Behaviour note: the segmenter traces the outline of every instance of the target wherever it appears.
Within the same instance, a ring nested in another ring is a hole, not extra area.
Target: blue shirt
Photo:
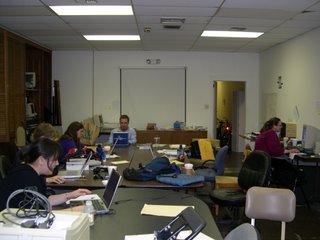
[[[129,144],[135,144],[137,142],[136,133],[135,129],[129,127],[126,131],[122,131],[120,128],[116,128],[111,131],[109,139],[109,143],[112,144],[113,144],[113,134],[117,132],[127,132],[128,134],[128,140]]]

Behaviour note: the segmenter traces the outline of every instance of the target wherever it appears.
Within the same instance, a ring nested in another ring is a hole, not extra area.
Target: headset
[[[53,223],[55,217],[52,211],[52,207],[50,203],[46,197],[38,192],[25,188],[27,189],[20,189],[15,191],[9,196],[6,204],[6,208],[7,212],[2,214],[3,218],[10,222],[14,224],[19,225],[24,228],[46,228],[44,229],[50,228]],[[15,213],[10,208],[10,201],[19,194],[24,194],[24,199],[19,202],[19,207]],[[20,223],[10,219],[5,215],[11,215],[11,216],[23,219],[29,219]]]

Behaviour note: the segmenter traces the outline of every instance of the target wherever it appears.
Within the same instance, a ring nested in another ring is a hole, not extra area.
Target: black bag
[[[148,164],[144,166],[140,166],[139,169],[129,168],[124,169],[123,174],[124,177],[129,180],[140,181],[146,181],[155,180],[157,175],[164,174],[174,173],[177,172],[176,165],[174,164],[170,164],[169,158],[165,157],[156,157]]]

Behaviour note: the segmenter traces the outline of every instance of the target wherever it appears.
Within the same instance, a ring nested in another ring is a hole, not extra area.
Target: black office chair
[[[213,202],[219,206],[226,207],[232,211],[232,222],[239,221],[239,212],[241,207],[244,207],[246,198],[246,191],[250,188],[254,186],[268,186],[270,178],[271,159],[268,153],[260,151],[253,151],[245,160],[241,169],[238,176],[238,183],[241,189],[215,189],[211,192],[210,197]]]
[[[285,159],[281,158],[272,157],[271,160],[271,180],[270,178],[271,185],[282,188],[287,188],[293,191],[294,192],[296,192],[297,187],[299,188],[304,198],[306,204],[307,204],[308,208],[310,208],[309,200],[306,196],[303,186],[306,182],[305,176],[302,168],[299,168],[294,166]]]
[[[8,172],[12,167],[13,166],[11,162],[10,161],[7,156],[3,155],[0,155],[0,180],[1,180],[6,176]]]

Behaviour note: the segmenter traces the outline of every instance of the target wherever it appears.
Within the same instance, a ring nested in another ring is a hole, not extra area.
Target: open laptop
[[[119,185],[121,180],[121,176],[118,171],[113,170],[104,191],[103,198],[98,197],[91,200],[93,205],[95,209],[95,214],[105,214],[109,212],[110,210],[111,205],[115,196]],[[77,202],[79,202],[83,203],[84,200],[80,200],[74,199],[75,200],[70,200],[70,203],[73,204]]]
[[[83,174],[84,170],[89,163],[89,159],[90,160],[92,156],[92,152],[90,152],[87,157],[85,161],[84,161],[82,166],[80,170],[67,170],[59,171],[58,176],[61,176],[65,178],[66,179],[75,179],[83,177]]]
[[[125,147],[129,146],[129,137],[128,132],[117,132],[113,134],[113,145],[115,145],[119,147]]]

